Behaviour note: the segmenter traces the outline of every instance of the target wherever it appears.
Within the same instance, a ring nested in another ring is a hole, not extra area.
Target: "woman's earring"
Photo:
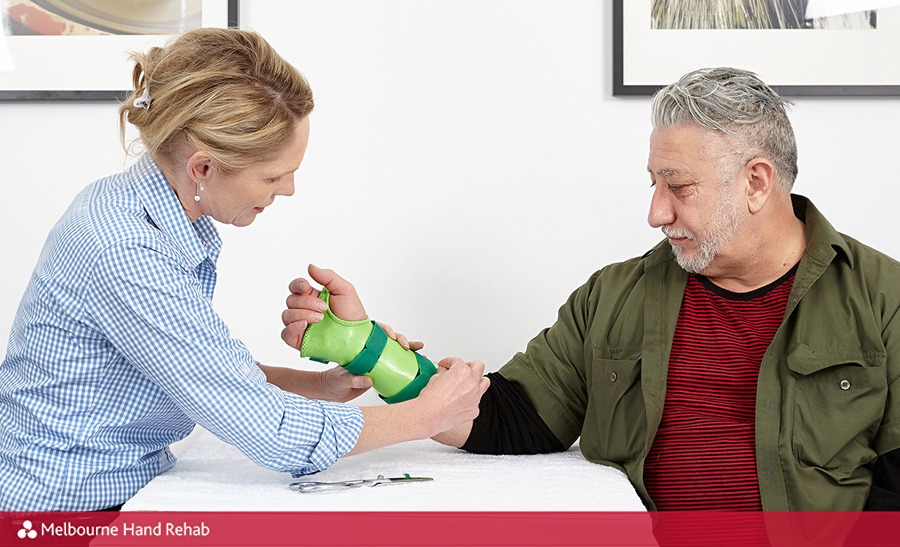
[[[196,193],[194,197],[194,202],[199,202],[201,198],[200,197],[200,193],[203,189],[203,188],[198,182],[197,184],[197,188]]]

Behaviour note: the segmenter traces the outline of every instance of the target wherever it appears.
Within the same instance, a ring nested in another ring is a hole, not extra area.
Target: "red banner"
[[[581,546],[652,547],[750,546],[823,547],[877,547],[900,546],[900,513],[825,513],[625,512],[596,513],[508,512],[433,512],[411,513],[381,512],[290,512],[217,513],[199,512],[155,512],[65,513],[37,512],[33,513],[0,513],[0,543],[3,547],[86,546],[278,546],[301,545],[341,546]]]

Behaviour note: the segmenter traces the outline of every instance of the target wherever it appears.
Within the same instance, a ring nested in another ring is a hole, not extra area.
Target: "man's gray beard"
[[[685,270],[690,273],[700,273],[708,267],[721,249],[735,234],[740,223],[739,205],[733,194],[726,193],[720,201],[708,227],[707,234],[703,239],[697,240],[698,250],[694,253],[685,253],[681,247],[672,244],[677,263]],[[689,233],[683,233],[682,235],[694,236]]]

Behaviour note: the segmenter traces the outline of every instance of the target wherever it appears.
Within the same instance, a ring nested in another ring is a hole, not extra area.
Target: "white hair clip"
[[[133,104],[135,107],[142,108],[145,110],[148,110],[150,106],[151,100],[148,87],[145,87],[142,95],[134,100]]]

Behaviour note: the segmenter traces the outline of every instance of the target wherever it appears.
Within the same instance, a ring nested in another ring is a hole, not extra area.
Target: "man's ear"
[[[205,152],[197,151],[191,155],[186,164],[187,174],[194,183],[199,184],[205,183],[210,177],[212,172],[211,159]]]
[[[751,160],[745,165],[746,181],[748,209],[753,214],[760,212],[763,208],[775,189],[775,169],[771,162],[764,158],[758,157]]]

